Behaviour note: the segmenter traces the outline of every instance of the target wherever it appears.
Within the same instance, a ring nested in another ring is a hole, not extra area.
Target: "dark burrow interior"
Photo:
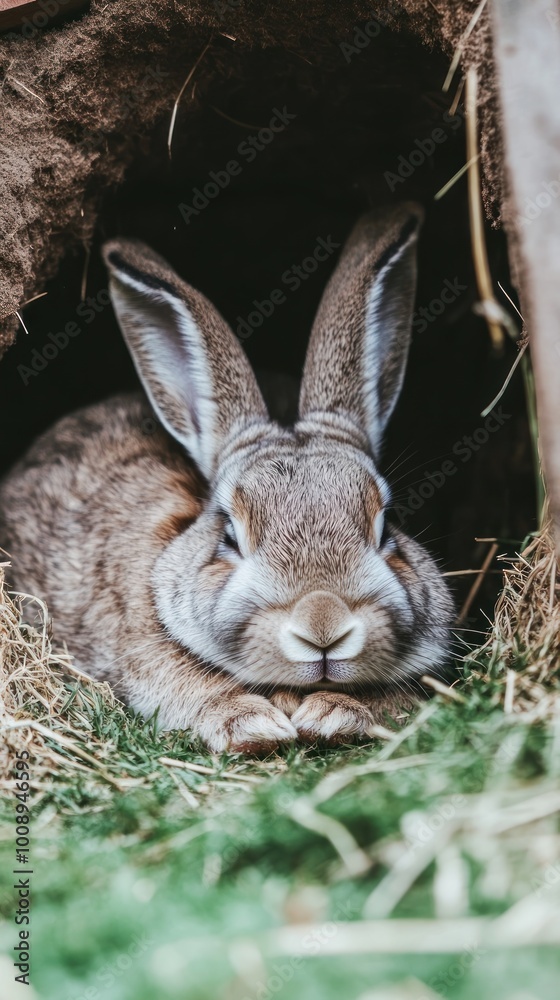
[[[37,434],[65,412],[136,384],[136,377],[107,299],[107,280],[98,250],[104,240],[115,235],[137,236],[162,253],[189,282],[203,291],[243,337],[247,352],[255,368],[299,377],[312,319],[338,254],[334,252],[310,274],[298,270],[320,240],[341,246],[359,215],[369,207],[404,200],[420,200],[427,212],[419,249],[419,279],[412,346],[405,386],[387,438],[382,467],[394,490],[393,520],[428,545],[448,572],[480,567],[489,545],[476,539],[499,538],[501,552],[513,552],[536,525],[533,463],[522,376],[518,369],[489,424],[480,413],[498,392],[515,358],[516,346],[510,341],[501,356],[494,355],[484,320],[472,310],[477,298],[471,254],[466,181],[463,175],[441,199],[433,197],[466,162],[462,104],[450,114],[456,83],[448,94],[441,92],[449,59],[386,27],[364,47],[349,53],[336,44],[309,45],[309,58],[283,49],[245,50],[222,37],[219,43],[232,63],[227,83],[194,78],[184,95],[174,129],[171,160],[167,148],[170,115],[160,121],[149,136],[133,136],[135,156],[121,187],[98,192],[99,217],[93,245],[70,250],[45,296],[24,307],[25,326],[0,366],[0,472],[10,465]],[[487,226],[487,244],[493,280],[515,297],[510,283],[504,234]],[[498,590],[500,575],[489,574],[465,625],[483,629]],[[460,607],[473,576],[451,577]],[[272,309],[266,304],[275,288],[283,292],[283,301]],[[274,119],[282,131],[258,133]],[[105,138],[91,139],[102,156]],[[61,336],[70,322],[73,336]]]

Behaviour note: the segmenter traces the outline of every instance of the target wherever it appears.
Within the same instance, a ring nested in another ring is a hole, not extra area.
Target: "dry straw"
[[[549,718],[560,710],[560,577],[550,524],[548,522],[542,532],[531,540],[517,558],[509,561],[504,573],[504,584],[496,606],[494,624],[487,640],[474,655],[475,662],[489,664],[497,675],[495,679],[502,683],[504,690],[504,707],[506,712],[527,715],[532,719]],[[484,676],[486,668],[477,676]]]
[[[34,758],[34,783],[37,790],[48,784],[53,773],[61,774],[65,771],[96,771],[111,783],[117,784],[106,771],[101,760],[105,755],[100,741],[93,738],[88,716],[96,698],[115,704],[109,686],[93,682],[74,666],[68,653],[54,649],[48,619],[47,607],[39,600],[29,597],[13,598],[4,585],[4,564],[0,564],[0,750],[0,790],[6,791],[13,786],[13,751],[28,749]],[[37,620],[37,625],[27,625],[25,618]]]

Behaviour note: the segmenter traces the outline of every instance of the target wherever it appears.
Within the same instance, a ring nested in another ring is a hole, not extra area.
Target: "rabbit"
[[[145,393],[118,396],[68,415],[40,437],[0,486],[0,542],[13,559],[13,586],[47,601],[57,637],[65,641],[81,670],[110,684],[119,698],[166,729],[193,730],[212,752],[267,752],[296,739],[334,743],[365,737],[425,672],[438,673],[448,658],[453,610],[449,589],[430,554],[385,519],[391,491],[377,468],[383,436],[401,388],[409,346],[416,279],[416,246],[423,210],[411,203],[368,212],[357,224],[328,283],[313,326],[303,372],[297,422],[288,428],[272,421],[243,348],[212,303],[178,277],[160,256],[136,240],[114,239],[104,246],[112,303]]]

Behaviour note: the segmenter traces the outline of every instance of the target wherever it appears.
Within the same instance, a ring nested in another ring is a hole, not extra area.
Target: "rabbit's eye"
[[[376,544],[379,549],[382,548],[388,536],[385,521],[384,511],[382,510],[377,515],[374,522],[373,527],[374,536]]]
[[[232,550],[238,553],[240,552],[239,546],[233,524],[230,518],[226,515],[224,519],[223,536],[223,541],[226,546]]]
[[[379,551],[390,550],[394,547],[394,541],[392,537],[390,529],[385,519],[384,511],[381,511],[377,516],[374,523],[374,535],[377,547]]]

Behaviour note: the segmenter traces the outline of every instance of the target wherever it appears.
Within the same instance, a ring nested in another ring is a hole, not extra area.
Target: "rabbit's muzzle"
[[[290,662],[308,664],[313,668],[313,680],[337,680],[343,661],[353,660],[362,652],[365,638],[365,626],[357,616],[352,613],[344,601],[335,594],[325,591],[315,591],[306,595],[297,602],[290,616],[281,629],[279,639],[281,650]]]

